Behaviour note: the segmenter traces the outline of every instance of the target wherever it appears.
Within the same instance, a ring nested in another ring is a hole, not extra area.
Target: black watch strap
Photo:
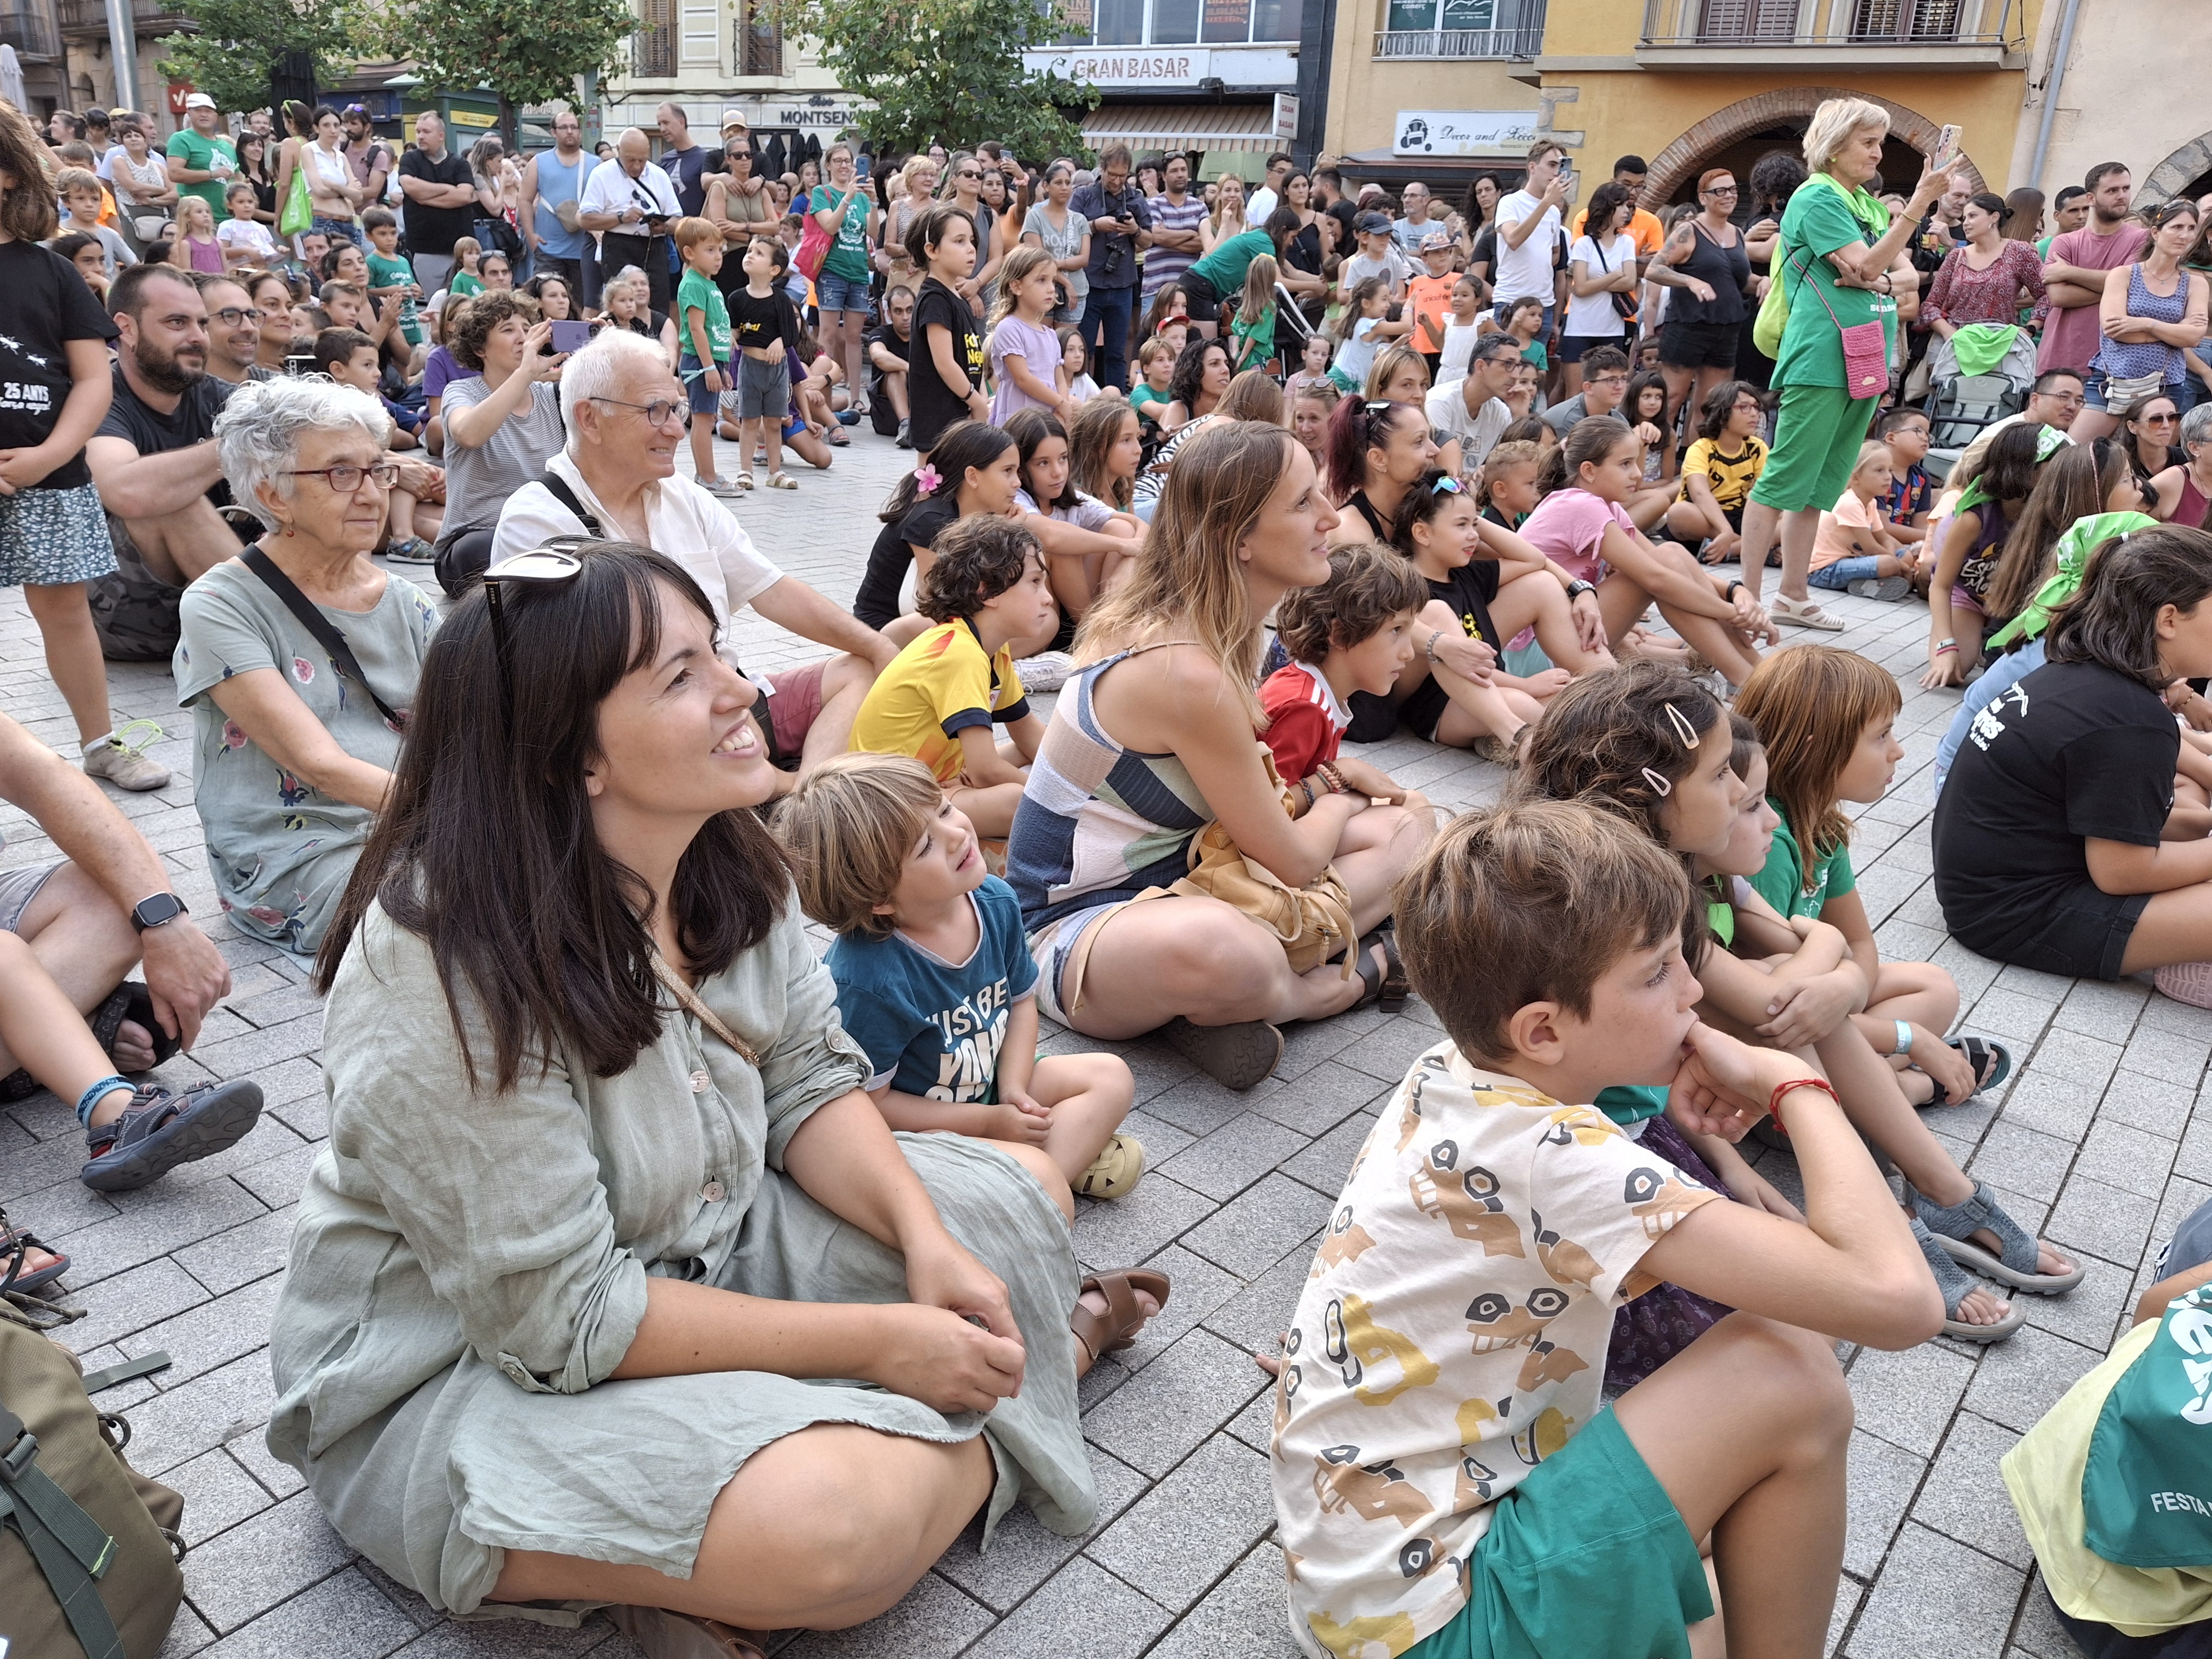
[[[185,903],[173,892],[162,891],[150,896],[134,907],[131,913],[134,928],[141,932],[164,925],[188,914]]]

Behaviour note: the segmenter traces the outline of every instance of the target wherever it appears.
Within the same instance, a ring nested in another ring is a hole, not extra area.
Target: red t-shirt
[[[1271,674],[1261,687],[1261,704],[1272,722],[1265,736],[1280,776],[1286,784],[1303,781],[1320,764],[1334,760],[1352,717],[1319,674],[1305,665],[1291,663]]]

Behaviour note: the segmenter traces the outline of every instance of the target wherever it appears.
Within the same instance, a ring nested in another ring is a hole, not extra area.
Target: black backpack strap
[[[0,1528],[14,1528],[21,1536],[88,1659],[125,1659],[125,1648],[95,1583],[112,1565],[115,1540],[36,1464],[37,1442],[17,1417],[0,1407]]]
[[[547,467],[537,480],[580,520],[587,532],[594,538],[607,538],[607,532],[597,517],[585,506],[568,483]]]
[[[242,562],[270,589],[330,656],[335,666],[362,686],[385,719],[396,726],[404,726],[405,717],[386,703],[371,685],[343,636],[258,544],[246,547],[240,555]]]

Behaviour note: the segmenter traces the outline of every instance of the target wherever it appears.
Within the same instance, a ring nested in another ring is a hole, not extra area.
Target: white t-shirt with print
[[[1296,1638],[1314,1659],[1352,1652],[1400,1653],[1448,1624],[1466,1603],[1466,1569],[1498,1500],[1595,1418],[1615,1310],[1656,1282],[1637,1267],[1650,1245],[1694,1209],[1718,1197],[1627,1137],[1593,1106],[1565,1105],[1518,1080],[1476,1069],[1447,1041],[1419,1058],[1358,1152],[1288,1331],[1275,1398],[1273,1479]]]
[[[1516,248],[1510,244],[1503,228],[1509,222],[1517,226],[1537,215],[1540,198],[1525,190],[1511,193],[1498,203],[1494,300],[1499,302],[1534,295],[1549,307],[1554,299],[1553,275],[1556,244],[1562,233],[1562,219],[1557,206],[1544,208],[1541,220]]]
[[[1565,318],[1561,329],[1562,336],[1620,337],[1626,324],[1613,303],[1615,293],[1607,290],[1587,296],[1575,295],[1571,279]],[[1624,232],[1602,248],[1589,235],[1577,240],[1570,251],[1571,272],[1573,262],[1582,262],[1585,278],[1596,278],[1620,270],[1625,263],[1632,264],[1637,256],[1633,237]]]

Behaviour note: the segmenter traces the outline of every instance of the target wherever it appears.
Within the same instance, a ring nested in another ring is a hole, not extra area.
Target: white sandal
[[[787,472],[778,471],[771,473],[767,480],[768,487],[779,489],[795,490],[798,487],[796,482]]]

